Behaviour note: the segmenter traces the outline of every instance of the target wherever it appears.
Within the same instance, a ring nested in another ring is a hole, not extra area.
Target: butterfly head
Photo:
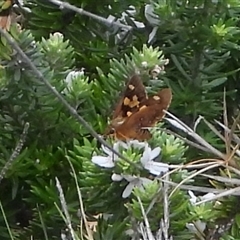
[[[123,124],[124,120],[122,117],[118,117],[114,119],[113,119],[109,125],[106,129],[104,135],[107,136],[115,136],[116,134],[116,128],[122,124]]]

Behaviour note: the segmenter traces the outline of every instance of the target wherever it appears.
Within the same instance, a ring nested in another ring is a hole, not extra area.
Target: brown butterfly
[[[0,0],[0,28],[5,29],[9,31],[11,23],[11,20],[12,16],[11,18],[12,7],[15,1],[13,0]]]
[[[151,134],[147,128],[153,126],[164,117],[165,113],[162,110],[167,110],[171,102],[172,97],[172,93],[170,88],[166,88],[161,90],[156,94],[152,96],[148,97],[143,84],[139,76],[137,75],[133,75],[127,84],[123,96],[120,100],[113,114],[112,120],[109,126],[106,131],[106,135],[114,134],[117,139],[121,140],[136,139],[140,141],[145,140],[151,138]]]

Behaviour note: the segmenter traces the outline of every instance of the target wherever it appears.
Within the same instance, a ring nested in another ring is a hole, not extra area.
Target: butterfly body
[[[167,110],[170,104],[172,97],[172,93],[170,88],[166,88],[161,90],[156,94],[152,96],[148,97],[144,87],[140,78],[138,75],[134,75],[129,81],[124,92],[123,96],[119,102],[113,115],[113,119],[110,124],[107,130],[107,135],[113,133],[117,139],[121,140],[136,139],[140,141],[146,140],[151,138],[151,134],[147,128],[153,126],[164,117],[165,114],[163,110]]]

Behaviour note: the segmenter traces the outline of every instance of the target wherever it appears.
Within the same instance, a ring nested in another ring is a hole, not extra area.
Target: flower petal
[[[113,144],[113,149],[118,152],[119,152],[119,147],[123,144],[125,144],[121,141],[118,141]]]
[[[101,145],[101,147],[104,152],[105,153],[109,156],[111,156],[111,154],[113,154],[111,150],[105,146],[103,145]]]
[[[152,42],[152,41],[156,35],[157,31],[159,27],[157,26],[153,27],[153,28],[150,34],[149,35],[147,43],[148,43],[148,44]]]
[[[129,197],[132,191],[135,186],[134,184],[130,182],[126,187],[122,194],[122,197],[125,198]]]
[[[111,168],[115,166],[114,162],[110,159],[112,158],[101,156],[93,156],[92,158],[92,162],[95,164],[99,165],[99,166],[107,168]]]
[[[198,229],[202,232],[205,230],[206,226],[206,222],[205,222],[198,220],[195,222],[195,224],[197,228]]]
[[[128,142],[128,143],[131,147],[131,145],[135,148],[140,149],[145,147],[149,145],[148,144],[147,142],[140,142],[137,140],[131,140],[129,141]]]
[[[111,177],[112,181],[121,181],[123,178],[121,175],[113,173]]]
[[[118,141],[119,146],[125,149],[128,149],[129,148],[128,144],[122,141]]]
[[[157,147],[153,149],[150,154],[151,155],[150,158],[152,160],[156,158],[160,153],[161,152],[161,148],[159,147]]]
[[[141,181],[141,185],[144,186],[145,186],[153,182],[153,181],[147,178],[142,178],[144,177],[140,178]]]
[[[145,149],[141,158],[140,161],[144,167],[146,164],[148,164],[146,163],[152,159],[150,159],[151,153],[151,148],[147,146],[145,146]]]
[[[130,175],[122,175],[125,180],[129,182],[131,182],[137,179],[138,179],[138,177]]]
[[[187,223],[186,226],[190,231],[191,232],[196,234],[196,232],[197,234],[200,230],[202,234],[203,232],[204,231],[206,227],[206,223],[199,220],[198,220],[193,223]]]
[[[148,163],[144,165],[144,168],[150,172],[151,174],[155,175],[159,175],[163,173],[168,172],[169,168],[169,165],[164,163],[157,162],[151,161],[148,162]]]
[[[154,6],[151,4],[146,4],[145,6],[144,13],[145,17],[150,24],[154,26],[158,26],[160,22],[159,16],[154,13]]]
[[[216,196],[214,193],[208,193],[200,197],[201,200],[207,200],[212,198]]]
[[[196,203],[197,199],[197,198],[194,193],[190,190],[189,189],[188,193],[190,197],[189,202],[190,200],[191,204],[195,205],[194,204]]]

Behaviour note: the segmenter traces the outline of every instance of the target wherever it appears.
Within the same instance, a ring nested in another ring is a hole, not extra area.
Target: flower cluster
[[[163,174],[169,170],[169,164],[154,161],[161,151],[160,147],[153,148],[152,150],[148,143],[144,142],[140,142],[136,140],[132,140],[127,142],[118,141],[113,144],[113,149],[117,152],[122,154],[121,150],[126,150],[130,148],[143,151],[140,158],[138,162],[142,167],[150,173],[157,176]],[[153,181],[147,178],[134,175],[127,174],[121,173],[123,174],[118,174],[114,173],[112,176],[112,181],[118,181],[125,180],[129,183],[121,196],[125,198],[129,196],[134,188],[136,187],[144,190],[144,187]],[[121,159],[109,149],[102,145],[102,149],[106,156],[93,156],[92,161],[93,163],[102,167],[109,168],[114,168]]]
[[[186,226],[191,232],[195,234],[199,234],[203,233],[206,227],[206,222],[199,220],[188,223],[187,222]],[[215,196],[215,194],[213,193],[208,193],[202,196],[198,197],[196,197],[194,193],[192,191],[188,191],[190,198],[189,200],[192,205],[195,206],[195,203],[196,205],[198,199],[203,200],[209,199],[209,200]]]

